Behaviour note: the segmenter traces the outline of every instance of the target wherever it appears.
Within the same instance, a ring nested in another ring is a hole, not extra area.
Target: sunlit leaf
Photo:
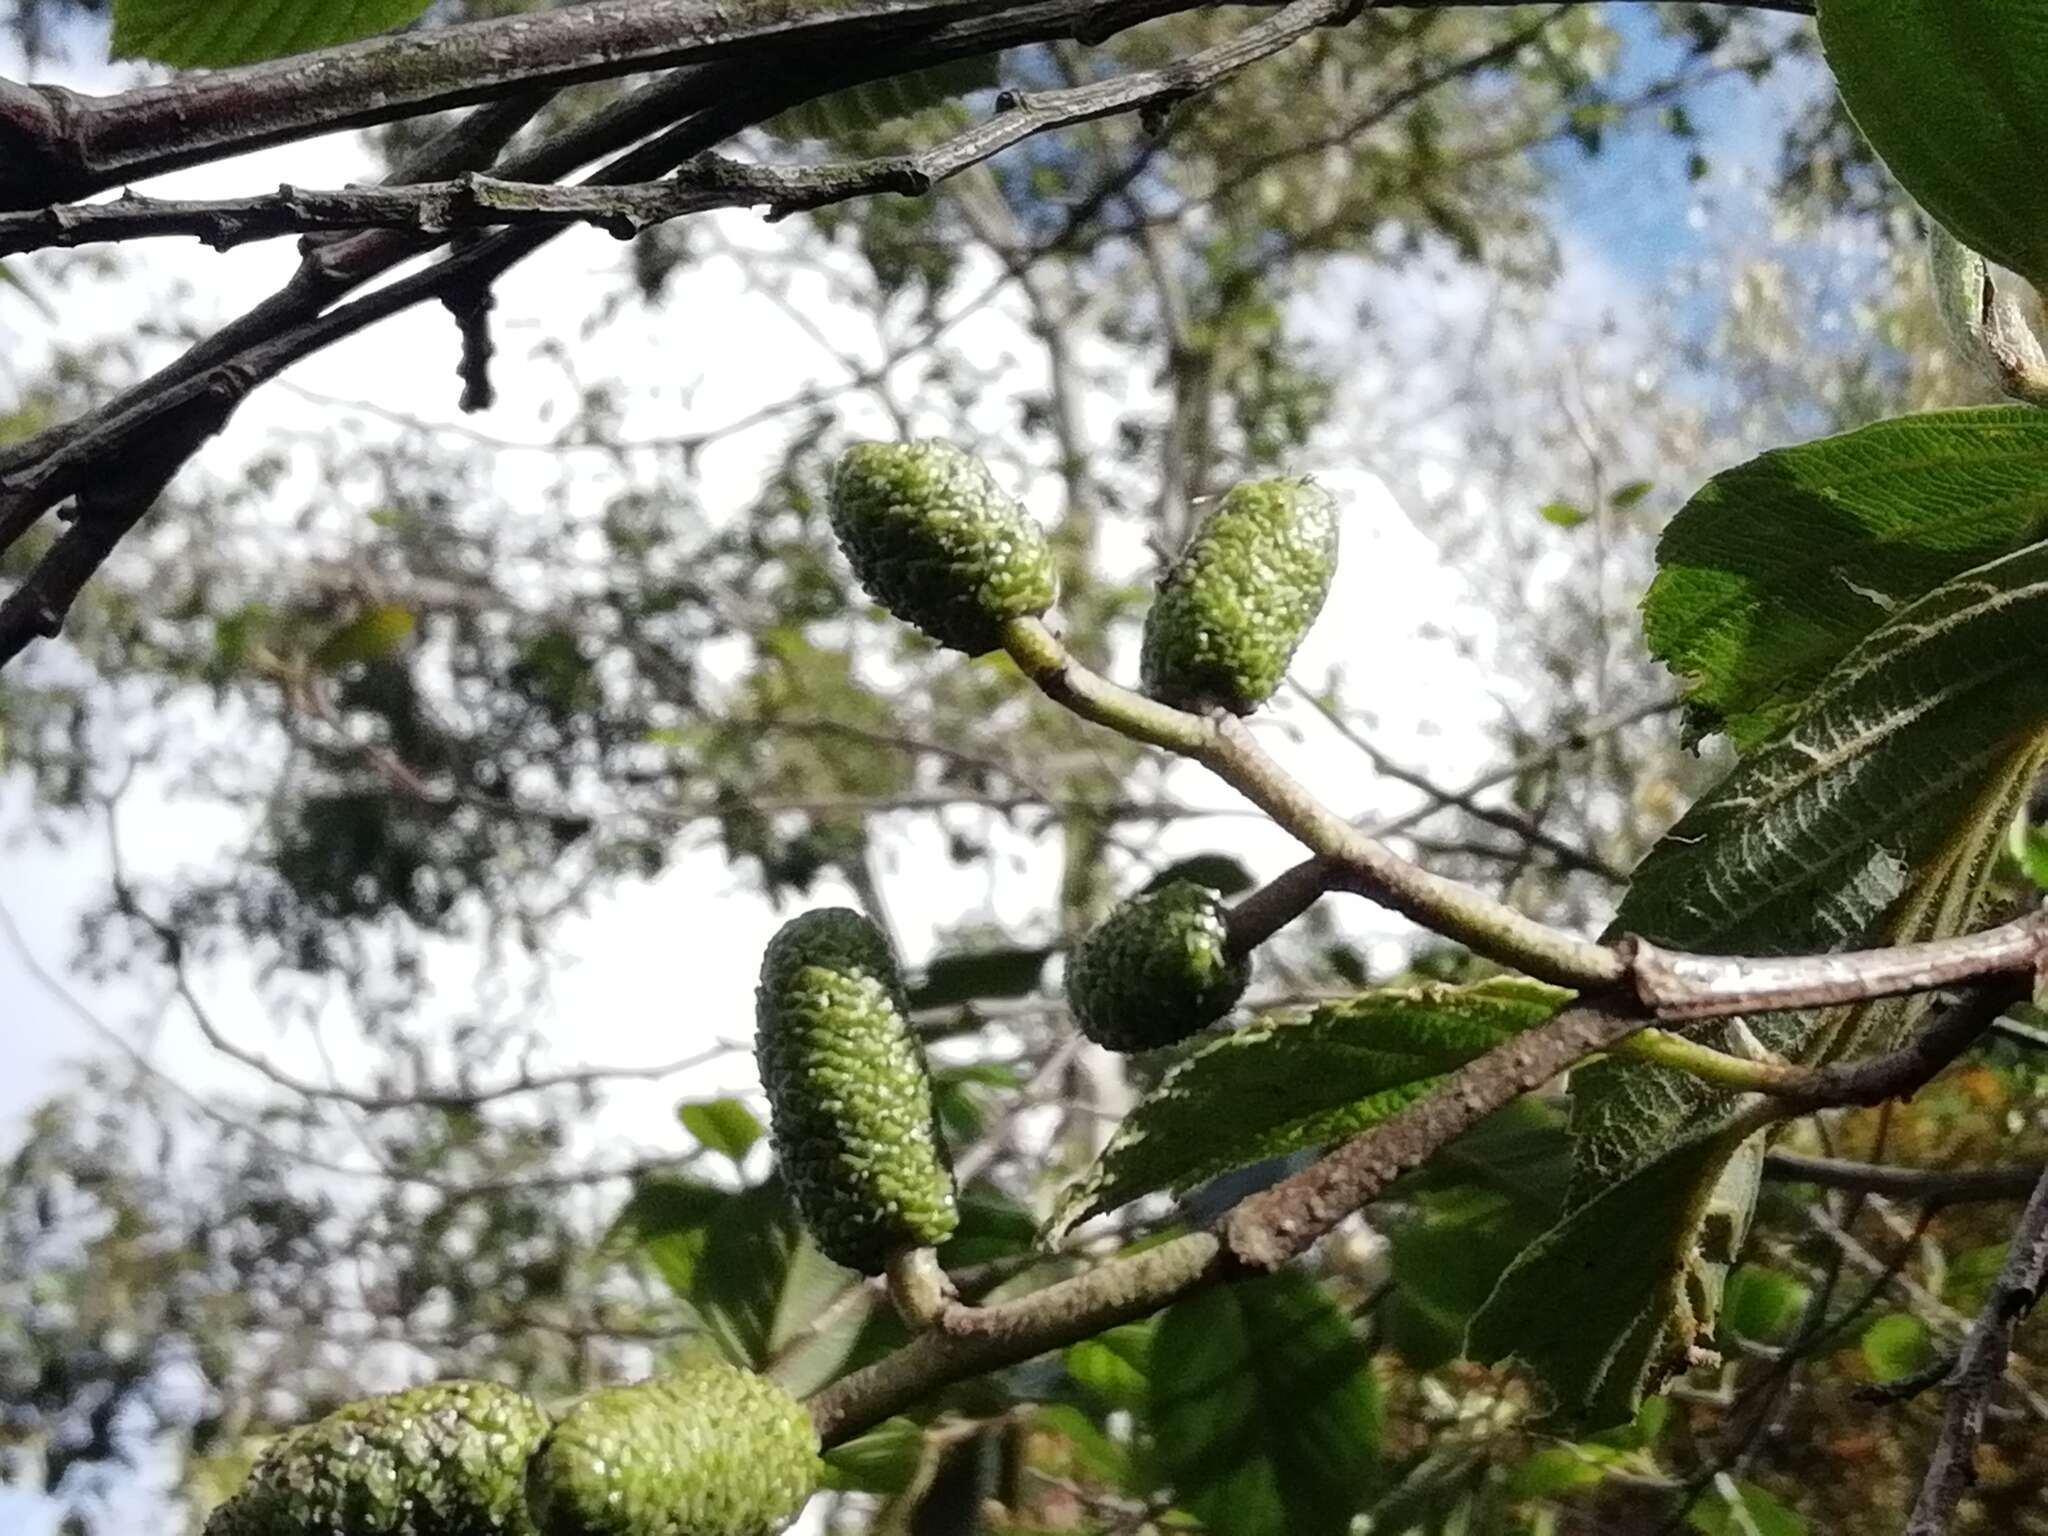
[[[1894,1313],[1876,1318],[1862,1333],[1859,1350],[1876,1383],[1891,1383],[1906,1379],[1926,1369],[1934,1358],[1934,1345],[1925,1325],[1910,1314]]]
[[[2038,0],[1827,0],[1819,9],[1820,40],[1852,118],[1907,191],[1967,244],[2039,285],[2048,279],[2048,110],[2038,84],[2048,66],[2048,8]]]
[[[115,59],[137,59],[184,68],[212,68],[258,62],[336,45],[402,27],[426,13],[430,0],[205,0],[113,0],[114,23],[111,50]]]
[[[678,1118],[685,1129],[706,1149],[723,1155],[736,1163],[742,1161],[764,1133],[761,1122],[740,1100],[728,1098],[709,1102],[683,1104],[678,1107]]]
[[[381,661],[395,655],[415,631],[418,618],[409,610],[393,603],[371,607],[327,636],[312,653],[311,662],[323,671],[336,671],[349,664]]]

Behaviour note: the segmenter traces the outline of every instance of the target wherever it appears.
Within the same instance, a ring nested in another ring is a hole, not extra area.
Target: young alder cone
[[[817,1487],[820,1473],[817,1432],[803,1407],[770,1381],[721,1362],[702,1362],[670,1376],[593,1394],[569,1410],[534,1453],[527,1470],[526,1498],[540,1536],[772,1536],[792,1522]]]
[[[756,998],[756,1059],[771,1109],[771,1133],[779,1163],[803,1218],[825,1255],[864,1274],[881,1274],[894,1253],[941,1243],[954,1232],[958,1217],[952,1176],[940,1140],[925,1057],[910,1024],[900,975],[886,939],[866,918],[846,908],[807,912],[784,925],[765,950]]]
[[[1237,486],[1203,519],[1183,553],[1163,579],[1145,626],[1141,655],[1142,686],[1152,697],[1185,710],[1224,708],[1240,716],[1251,713],[1272,696],[1324,603],[1336,565],[1339,523],[1332,497],[1305,479],[1276,479]]]
[[[508,1388],[485,1382],[451,1381],[353,1403],[284,1436],[258,1459],[242,1489],[213,1512],[206,1525],[207,1536],[528,1536],[532,1529],[522,1488],[527,1459],[548,1429],[548,1416],[533,1400]]]
[[[1039,525],[999,488],[980,460],[940,440],[905,444],[863,443],[850,448],[840,459],[831,486],[830,517],[836,535],[862,585],[880,604],[942,645],[976,655],[999,648],[1006,620],[1044,615],[1056,598],[1056,580],[1050,547]]]
[[[1082,940],[1067,962],[1066,993],[1078,1024],[1088,1038],[1112,1051],[1135,1052],[1161,1048],[1181,1041],[1227,1013],[1245,991],[1250,975],[1249,959],[1228,953],[1227,911],[1217,894],[1192,882],[1179,881],[1122,903]]]

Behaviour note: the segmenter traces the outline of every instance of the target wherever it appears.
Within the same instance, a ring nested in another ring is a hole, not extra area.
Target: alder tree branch
[[[326,304],[423,247],[418,231],[370,230],[322,249],[285,291],[231,327],[237,347],[216,338],[103,411],[0,457],[0,551],[49,510],[93,481],[119,479],[119,467],[148,447],[147,471],[110,517],[78,521],[0,606],[0,668],[34,640],[56,635],[79,592],[176,471],[257,386],[330,344],[428,299],[472,307],[499,277],[561,229],[560,221],[488,235],[435,266],[333,310]],[[1095,40],[1186,0],[1115,0],[1092,11],[1075,0],[1027,0],[933,30],[893,56],[806,57],[765,85],[745,62],[684,70],[601,120],[568,148],[585,159],[630,126],[646,132],[647,109],[702,108],[657,137],[619,157],[579,188],[628,186],[669,172],[745,128],[794,104],[865,80],[1092,29]],[[1314,29],[1355,14],[1359,0],[1297,0],[1286,11],[1193,60],[1057,95],[1052,105],[1012,99],[992,122],[940,148],[939,168],[947,175],[1078,112],[1084,118],[1178,101]],[[506,167],[504,179],[556,176],[569,167],[561,150]],[[917,177],[894,161],[856,171],[856,179],[910,188]],[[857,194],[829,175],[790,206],[809,206]],[[465,398],[488,397],[478,348],[465,355]]]
[[[1438,1089],[1338,1147],[1309,1168],[1241,1202],[1224,1219],[1220,1231],[1235,1261],[1254,1271],[1270,1271],[1303,1254],[1336,1225],[1481,1120],[1590,1055],[1611,1048],[1643,1025],[1641,1013],[1624,999],[1571,1005],[1547,1023],[1517,1036],[1452,1073]]]
[[[1022,7],[1031,0],[842,0],[826,7],[788,0],[588,0],[575,6],[384,36],[262,63],[195,74],[97,99],[55,87],[9,86],[0,106],[0,177],[0,208],[18,209],[81,196],[122,183],[311,136],[427,114],[519,91],[725,60],[879,48],[960,17]],[[1070,9],[1113,11],[1121,1],[1072,0]]]
[[[0,253],[186,234],[218,249],[282,235],[382,227],[435,237],[476,228],[591,223],[624,240],[662,222],[722,207],[766,206],[772,219],[849,200],[891,192],[915,196],[1031,137],[1114,115],[1159,112],[1202,92],[1322,27],[1347,21],[1365,0],[1293,0],[1281,10],[1224,42],[1167,66],[1057,91],[1004,93],[993,117],[921,151],[845,163],[777,168],[705,154],[660,182],[620,185],[556,186],[470,174],[452,180],[338,190],[281,187],[275,192],[239,198],[174,200],[127,195],[113,202],[53,206],[34,212],[0,214]]]
[[[1014,1300],[987,1307],[954,1307],[944,1314],[940,1326],[887,1358],[824,1389],[808,1403],[827,1446],[852,1437],[946,1384],[1034,1357],[1161,1308],[1206,1286],[1271,1271],[1301,1256],[1337,1225],[1486,1117],[1590,1056],[1613,1049],[1645,1024],[1642,1006],[1624,994],[1583,1000],[1455,1071],[1435,1091],[1336,1148],[1306,1170],[1240,1202],[1213,1228],[1102,1266]],[[1934,1058],[1952,1059],[1960,1027],[1946,1014],[1921,1032],[1931,1045],[1902,1051],[1931,1077]],[[1759,1099],[1748,1109],[1748,1121],[1760,1130],[1782,1115],[1778,1103]],[[1987,1003],[1979,996],[1952,1009],[1982,1030]],[[1846,1092],[1864,1085],[1847,1073],[1837,1079]],[[1810,1160],[1792,1167],[1824,1175]],[[1994,984],[1981,992],[1996,995],[2007,990]],[[1906,1073],[1892,1079],[1905,1091]]]
[[[1116,1259],[1012,1301],[981,1308],[954,1308],[940,1327],[926,1332],[893,1354],[826,1387],[806,1402],[827,1448],[849,1439],[943,1386],[1084,1340],[1110,1327],[1154,1313],[1175,1300],[1224,1279],[1229,1269],[1220,1241],[1209,1233],[1195,1233]]]
[[[876,54],[949,22],[1028,8],[1037,0],[838,0],[829,6],[794,0],[588,0],[564,8],[401,33],[238,68],[199,73],[97,99],[57,87],[0,81],[0,209],[22,209],[78,198],[129,181],[334,131],[413,117],[531,89],[728,60],[742,61],[765,77],[793,56],[821,51]],[[1197,8],[1202,0],[1063,0],[1068,19],[1058,32],[1089,41],[1142,20]],[[1721,0],[1732,8],[1810,15],[1811,0]],[[1377,0],[1393,8],[1446,9],[1497,4],[1500,0]]]
[[[1979,1314],[1970,1327],[1948,1380],[1949,1392],[1942,1429],[1906,1527],[1906,1536],[1948,1536],[1963,1496],[1975,1480],[1975,1458],[1993,1392],[2004,1376],[2014,1333],[2020,1321],[2033,1309],[2048,1281],[2048,1171],[2042,1172],[2012,1235],[2007,1258]]]
[[[1081,664],[1041,620],[1012,619],[1004,632],[1009,655],[1040,690],[1084,719],[1203,764],[1317,855],[1279,878],[1280,893],[1245,898],[1278,914],[1298,912],[1309,888],[1358,893],[1505,965],[1568,988],[1624,992],[1641,1024],[1689,1021],[1747,1013],[1840,1004],[1922,992],[1985,977],[2031,975],[2048,967],[2048,909],[1977,934],[1892,948],[1786,958],[1696,955],[1667,950],[1634,938],[1602,945],[1539,922],[1492,897],[1412,864],[1331,811],[1258,745],[1243,722],[1225,713],[1196,716],[1126,689]],[[1774,1081],[1785,1095],[1834,1094],[1842,1083],[1765,1073],[1744,1088]],[[1702,1055],[1702,1066],[1738,1070],[1754,1065],[1680,1041]],[[1873,1069],[1861,1090],[1887,1096]]]
[[[1871,1195],[1930,1206],[1970,1203],[1986,1203],[2026,1199],[2044,1174],[2039,1164],[1972,1169],[1928,1169],[1860,1162],[1774,1150],[1766,1154],[1762,1175],[1769,1180]]]

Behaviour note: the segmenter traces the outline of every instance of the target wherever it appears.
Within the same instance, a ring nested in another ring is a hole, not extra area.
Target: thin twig
[[[1992,1391],[2003,1378],[2015,1328],[2037,1302],[2048,1279],[2048,1171],[2043,1172],[2014,1230],[2007,1258],[1978,1316],[1966,1335],[1952,1376],[1943,1426],[1906,1528],[1906,1536],[1948,1536],[1962,1498],[1975,1479],[1974,1457],[1981,1437]]]
[[[2033,1190],[2044,1169],[2038,1164],[1972,1169],[1925,1169],[1774,1151],[1765,1155],[1764,1178],[1778,1182],[1807,1184],[1820,1188],[1872,1194],[1935,1207],[1952,1204],[2022,1200]]]

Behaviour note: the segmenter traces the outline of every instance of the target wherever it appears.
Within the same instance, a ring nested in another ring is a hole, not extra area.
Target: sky
[[[622,885],[561,931],[548,1065],[646,1065],[750,1034],[755,960],[782,918],[709,851],[680,860],[657,880]],[[1487,767],[1495,705],[1484,666],[1494,638],[1468,587],[1368,469],[1313,455],[1300,463],[1339,495],[1345,556],[1323,618],[1301,652],[1295,675],[1312,686],[1366,658],[1399,656],[1370,679],[1379,744],[1453,782]],[[689,266],[659,323],[577,339],[585,295],[611,283],[625,249],[595,230],[568,234],[513,272],[498,290],[497,332],[508,351],[558,336],[572,349],[577,376],[623,380],[626,435],[686,432],[720,424],[813,382],[838,383],[842,366],[715,254]],[[68,1080],[67,1065],[106,1049],[40,973],[67,973],[82,907],[105,888],[105,849],[92,835],[53,847],[26,840],[23,787],[0,779],[0,904],[21,934],[18,948],[0,932],[0,1154],[31,1107]],[[435,309],[412,312],[316,356],[256,395],[202,455],[198,474],[231,479],[253,453],[332,417],[308,395],[349,400],[520,441],[543,441],[562,376],[544,368],[500,367],[501,402],[475,419],[456,411],[454,330]],[[1627,131],[1595,162],[1561,149],[1557,206],[1568,260],[1555,300],[1563,323],[1591,327],[1636,308],[1698,247],[1693,210],[1705,189],[1663,171],[1671,157]],[[295,260],[289,241],[214,253],[187,241],[155,241],[121,280],[67,296],[63,327],[119,334],[164,313],[220,318],[284,280]],[[1012,847],[1039,878],[1002,880],[945,859],[934,827],[891,827],[891,856],[919,877],[887,886],[908,960],[915,965],[963,915],[1018,923],[1042,905],[1049,850]],[[71,977],[61,984],[88,1012],[146,1046],[156,1064],[195,1090],[254,1091],[252,1074],[212,1052],[158,989]],[[1356,752],[1302,706],[1282,704],[1255,727],[1268,746],[1339,811],[1353,816],[1408,810],[1415,793],[1369,776]],[[582,1151],[682,1148],[675,1101],[756,1093],[751,1055],[741,1050],[681,1079],[621,1086]],[[122,810],[126,854],[145,873],[205,862],[246,831],[237,818],[200,809],[145,780]],[[161,178],[145,190],[171,196],[217,195],[287,182],[335,187],[370,171],[354,140],[336,137]],[[301,1038],[281,1035],[266,1018],[247,970],[225,964],[202,974],[208,1004],[224,1031],[296,1072],[318,1075]],[[1234,817],[1162,828],[1158,857],[1223,848],[1267,876],[1297,856],[1275,828]],[[743,507],[773,462],[774,429],[717,443],[702,460],[704,505]],[[1753,98],[1712,96],[1699,117],[1721,178],[1760,176]],[[1000,414],[1035,381],[1018,309],[998,304],[950,338],[971,357],[1013,352],[1028,361],[987,409]],[[813,280],[795,291],[807,319],[842,350],[859,357],[872,342]],[[46,337],[0,289],[0,341],[25,376]],[[1386,970],[1406,925],[1353,902],[1344,919]],[[495,453],[488,464],[495,486],[516,507],[533,489],[534,455]],[[91,92],[114,88],[120,77],[103,66],[41,67],[37,77]],[[773,243],[777,233],[749,212],[715,215],[721,233],[736,243]],[[1232,809],[1232,793],[1183,767],[1171,787],[1190,801]],[[38,1536],[49,1515],[0,1502],[0,1533]],[[452,996],[463,998],[474,955],[442,954]],[[1418,306],[1477,302],[1477,295],[1439,286],[1413,293]],[[348,416],[367,442],[400,430],[370,413]],[[1108,424],[1130,400],[1095,398],[1089,416]],[[1050,507],[1050,485],[1015,485],[1030,503]],[[603,493],[602,470],[579,463],[593,497]],[[334,1066],[343,1077],[365,1065],[344,1048]],[[20,62],[0,46],[0,73],[20,77]],[[1660,45],[1641,32],[1644,69]],[[0,369],[0,412],[13,384]],[[848,423],[881,436],[884,421]]]

